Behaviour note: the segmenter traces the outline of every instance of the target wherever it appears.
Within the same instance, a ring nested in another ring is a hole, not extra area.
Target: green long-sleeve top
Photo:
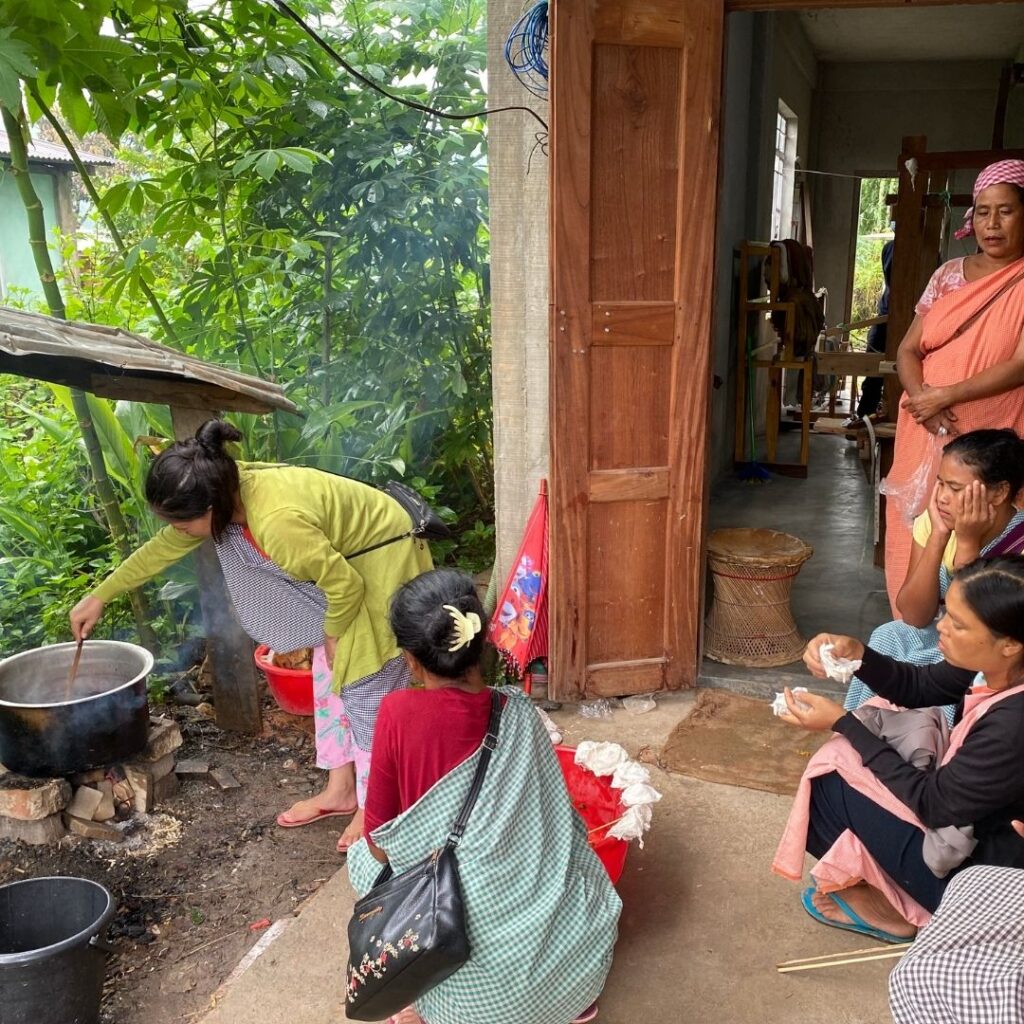
[[[374,673],[399,652],[388,623],[388,607],[393,594],[401,584],[432,567],[431,557],[426,544],[409,538],[349,560],[344,556],[409,531],[410,517],[393,499],[371,486],[313,469],[239,462],[240,494],[249,530],[264,553],[293,578],[313,582],[326,594],[325,635],[338,638],[333,670],[336,689]],[[128,558],[92,592],[105,602],[147,581],[199,546],[203,541],[167,526]]]

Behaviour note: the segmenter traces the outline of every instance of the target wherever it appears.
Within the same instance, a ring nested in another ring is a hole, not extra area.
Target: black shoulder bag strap
[[[487,729],[483,742],[478,763],[469,793],[449,834],[447,846],[457,846],[465,831],[471,813],[481,790],[493,751],[496,747],[502,709],[502,699],[497,690],[491,689],[491,711]]]

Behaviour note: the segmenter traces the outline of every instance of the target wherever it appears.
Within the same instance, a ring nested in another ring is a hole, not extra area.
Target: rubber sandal
[[[585,1024],[596,1019],[598,1015],[598,1003],[594,1002],[591,1006],[586,1009],[583,1013],[573,1019],[572,1024]]]
[[[801,903],[806,912],[818,922],[829,926],[862,934],[890,944],[902,944],[912,940],[908,937],[895,935],[871,926],[856,914],[848,904],[834,893],[828,894],[838,908],[850,918],[850,922],[840,922],[827,917],[814,906],[813,897],[816,893],[816,887],[810,886],[801,895]]]
[[[276,823],[282,828],[298,828],[314,823],[323,819],[337,816],[350,817],[355,814],[358,808],[354,806],[350,809],[332,810],[319,810],[313,815],[300,819],[292,819],[287,816],[287,812],[283,812],[277,816]]]

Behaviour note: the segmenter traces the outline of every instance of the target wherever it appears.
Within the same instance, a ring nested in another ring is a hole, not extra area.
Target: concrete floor
[[[777,961],[871,946],[863,937],[817,925],[798,906],[799,887],[769,874],[769,864],[789,808],[789,798],[698,781],[652,768],[653,783],[663,794],[644,850],[632,846],[619,888],[625,904],[615,962],[599,1007],[602,1024],[822,1024],[882,1024],[889,1019],[885,984],[892,960],[781,976],[773,968]],[[354,901],[343,869],[322,888],[246,972],[223,989],[203,1024],[335,1024],[344,1018],[341,995],[346,947],[344,929]],[[554,715],[572,745],[586,738],[616,740],[635,755],[646,746],[656,751],[693,703],[692,694],[660,697],[657,710],[635,718],[620,708],[607,720],[583,719],[570,707]],[[323,827],[325,850],[335,833]]]
[[[745,483],[730,475],[713,489],[709,512],[709,529],[754,526],[780,530],[795,535],[814,547],[814,555],[804,564],[792,587],[791,607],[800,632],[807,638],[821,632],[843,632],[866,640],[874,627],[891,619],[882,570],[873,565],[874,522],[872,493],[854,445],[843,437],[812,434],[809,473],[805,480],[774,475],[768,483]],[[780,669],[752,669],[720,665],[705,659],[701,683],[760,694],[780,677]],[[798,433],[787,433],[780,438],[780,458],[791,458],[788,449],[798,446]],[[801,664],[782,668],[781,673],[802,672]]]

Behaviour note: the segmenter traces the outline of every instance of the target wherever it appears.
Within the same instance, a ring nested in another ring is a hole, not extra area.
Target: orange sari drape
[[[1024,331],[1024,281],[1015,284],[993,302],[963,334],[953,340],[955,332],[1011,279],[1024,270],[1024,260],[1019,260],[1003,270],[966,285],[938,299],[924,318],[921,344],[924,382],[933,387],[954,384],[1013,357]],[[895,599],[905,580],[912,543],[911,523],[927,506],[937,466],[935,438],[901,406],[898,415],[893,464],[886,481],[886,491],[907,487],[921,466],[928,466],[932,478],[916,502],[900,501],[895,495],[886,500],[885,572],[888,595],[895,614]],[[1015,388],[1006,393],[953,406],[959,433],[985,428],[1012,428],[1024,436],[1024,388]]]

